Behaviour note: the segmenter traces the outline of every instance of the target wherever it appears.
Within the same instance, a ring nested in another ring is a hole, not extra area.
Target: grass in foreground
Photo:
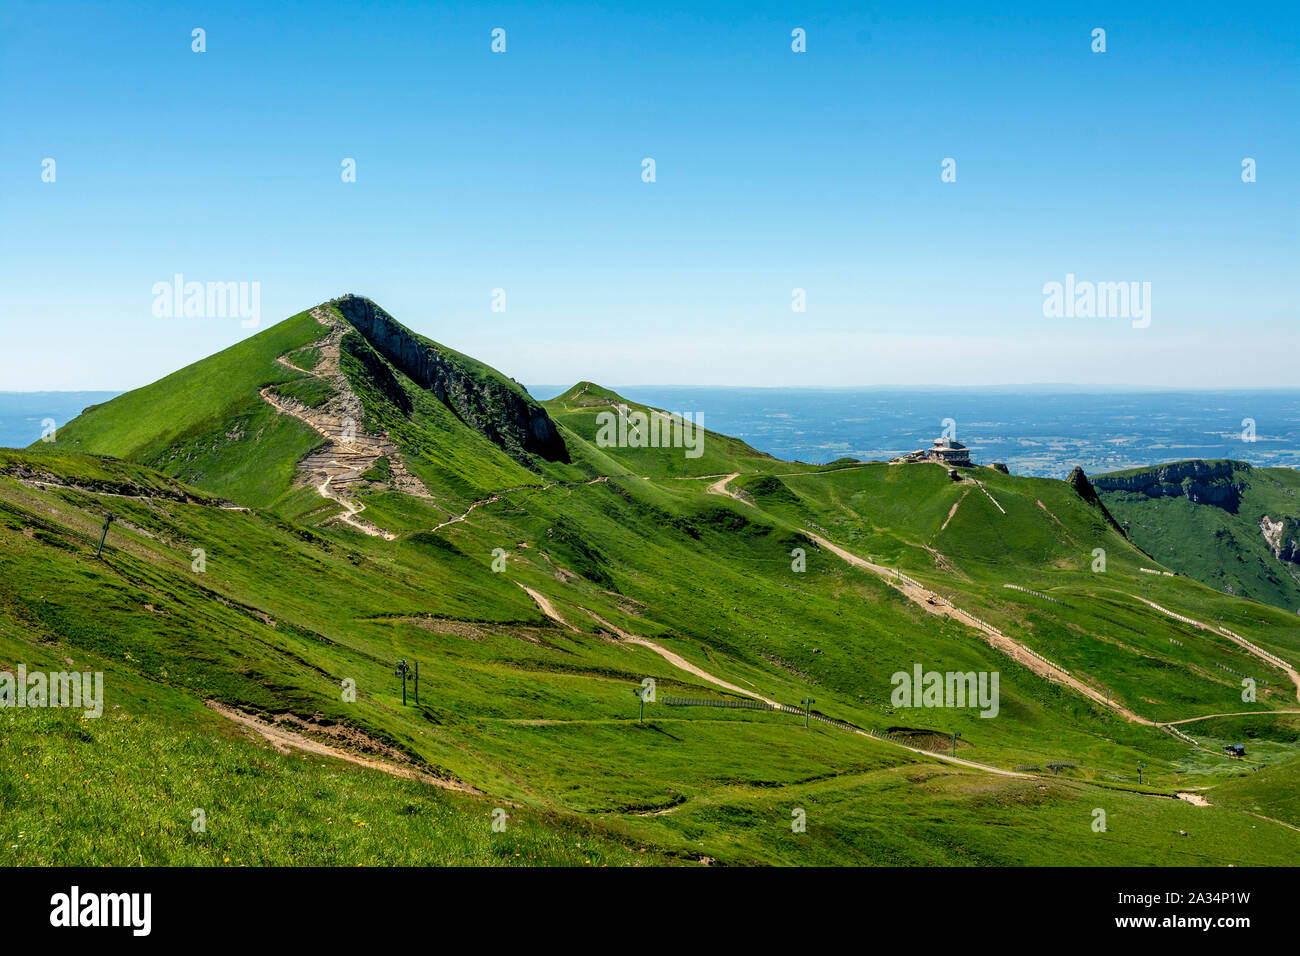
[[[173,720],[116,712],[92,720],[70,711],[0,710],[0,866],[82,866],[195,865],[208,866],[501,865],[602,866],[668,862],[662,856],[608,839],[581,822],[508,808],[504,832],[492,831],[494,803],[313,755],[279,754],[202,715],[189,727],[178,728]],[[207,832],[195,832],[196,809],[205,815]]]

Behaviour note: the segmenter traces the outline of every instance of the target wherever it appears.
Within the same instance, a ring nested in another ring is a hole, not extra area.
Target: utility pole
[[[962,735],[958,732],[952,732],[952,756],[956,757],[955,756],[957,747],[957,741]]]
[[[804,697],[801,702],[805,707],[805,728],[809,728],[810,711],[812,703],[815,703],[815,699],[810,697]]]
[[[1143,783],[1142,782],[1142,773],[1145,767],[1145,762],[1139,761],[1137,766],[1138,768],[1139,784]]]
[[[96,554],[98,560],[101,556],[110,524],[114,521],[114,516],[110,511],[106,516],[98,548]]]
[[[412,675],[413,667],[404,659],[400,659],[393,674],[401,679],[402,695],[402,703],[405,707],[407,703],[406,687],[407,681]],[[418,702],[418,689],[417,691],[417,704]]]
[[[417,707],[419,705],[419,665],[417,660],[414,666],[414,701]]]

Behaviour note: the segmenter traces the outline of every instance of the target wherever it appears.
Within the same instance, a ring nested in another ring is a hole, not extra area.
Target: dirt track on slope
[[[1170,726],[1187,724],[1211,719],[1244,716],[1268,716],[1276,714],[1286,714],[1291,715],[1300,714],[1300,710],[1289,709],[1291,710],[1270,710],[1213,714],[1164,722],[1160,726]]]
[[[659,655],[671,665],[717,687],[755,699],[775,707],[780,707],[777,701],[718,678],[653,641],[624,631],[593,612],[584,608],[584,612],[595,622],[615,635],[622,641],[644,647]],[[999,768],[941,754],[878,738],[858,729],[854,733],[880,744],[896,747],[920,755],[934,758],[949,763],[1004,776],[1027,778],[1034,775]],[[546,598],[534,590],[520,585],[534,600],[546,615],[573,630],[577,629],[560,617]]]
[[[497,494],[493,496],[473,502],[464,513],[452,517],[436,526],[431,530],[435,532],[452,524],[460,522],[465,522],[472,511],[481,506],[493,503],[501,499]]]
[[[996,632],[982,622],[943,599],[894,577],[892,569],[866,561],[810,531],[804,530],[805,535],[849,563],[871,571],[929,612],[950,617],[984,633],[988,643],[1044,678],[1063,683],[1135,723],[1150,726],[1174,725],[1207,719],[1211,716],[1246,716],[1248,713],[1215,715],[1161,722],[1142,717],[1091,687],[1030,653],[1020,642]],[[1284,670],[1296,688],[1297,700],[1300,700],[1300,673],[1288,666],[1283,668],[1278,661],[1232,633],[1189,618],[1184,618],[1196,627],[1227,638],[1264,662]],[[722,495],[744,501],[727,486],[740,473],[734,473],[711,484],[707,490],[710,494]],[[1183,618],[1144,598],[1136,597],[1144,604],[1175,617]],[[961,502],[960,498],[950,512],[944,526],[951,520]],[[1249,714],[1294,713],[1298,711],[1257,711]],[[1043,506],[1043,510],[1059,523],[1059,519]],[[929,603],[932,596],[938,603]]]
[[[1119,713],[1132,722],[1153,726],[1155,722],[1140,716],[1091,687],[1034,655],[1020,642],[998,633],[971,615],[929,591],[894,577],[893,569],[865,560],[832,543],[822,536],[805,529],[802,533],[822,547],[849,563],[870,571],[930,613],[951,618],[980,631],[990,645],[1044,678],[1065,684],[1102,705]],[[741,500],[727,485],[738,473],[713,483],[707,489],[709,493]]]
[[[504,488],[489,496],[471,503],[463,513],[453,516],[432,529],[435,532],[454,524],[467,521],[469,514],[477,508],[503,500],[501,496],[510,492],[529,490],[536,490],[545,491],[555,487],[571,487],[579,485],[593,485],[608,481],[608,476],[602,475],[582,482],[560,481],[550,481],[541,485],[520,485]]]
[[[756,699],[775,707],[779,705],[776,701],[718,678],[686,660],[679,655],[648,639],[626,632],[589,610],[584,609],[586,614],[600,625],[614,634],[622,641],[644,647],[657,654],[673,666],[718,687]]]
[[[945,530],[952,519],[956,514],[960,505],[964,500],[970,489],[969,488],[964,491],[962,495],[952,506],[947,516],[940,529],[940,533]]]
[[[586,611],[592,618],[612,631],[627,642],[646,647],[662,657],[669,663],[678,668],[720,688],[744,695],[776,707],[780,706],[778,702],[753,691],[746,690],[712,675],[652,641],[622,631],[593,613]],[[913,747],[893,741],[886,741],[854,728],[852,732],[875,742],[897,747],[921,755],[935,758],[950,763],[1005,776],[1028,777],[1033,775],[1000,768]]]
[[[539,592],[520,583],[519,585],[538,606],[542,613],[562,626],[571,631],[580,633],[578,628],[566,621],[555,609],[548,599]]]
[[[292,749],[338,759],[407,779],[417,780],[445,789],[470,794],[481,793],[469,784],[453,779],[436,777],[412,767],[361,755],[314,739],[277,724],[271,723],[216,701],[209,700],[204,703],[211,710],[237,723],[266,740],[277,751],[285,753]]]
[[[723,476],[717,481],[709,485],[706,489],[707,493],[717,495],[729,497],[739,501],[744,501],[739,494],[729,488],[729,483],[733,480],[739,477],[740,473],[734,473]]]
[[[1136,714],[1121,704],[1031,653],[1024,645],[1014,639],[998,633],[978,619],[927,590],[894,578],[892,569],[869,562],[837,546],[813,532],[806,530],[802,532],[822,546],[851,564],[869,570],[924,609],[933,614],[946,616],[981,632],[990,645],[1035,673],[1047,679],[1064,684],[1121,715],[1131,722],[1152,726],[1156,723]],[[936,603],[929,603],[932,596]]]

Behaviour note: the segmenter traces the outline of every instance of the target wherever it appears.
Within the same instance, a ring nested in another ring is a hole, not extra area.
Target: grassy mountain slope
[[[442,400],[398,368],[344,318],[343,305],[357,299],[349,297],[304,312],[152,384],[89,409],[58,431],[54,446],[116,457],[145,464],[245,506],[270,507],[300,516],[303,497],[294,496],[296,462],[325,444],[323,436],[298,418],[279,413],[260,392],[318,409],[339,398],[337,385],[355,394],[356,403],[341,402],[344,411],[359,411],[357,427],[386,433],[411,459],[411,471],[448,506],[434,516],[444,518],[498,487],[588,476],[592,473],[504,447],[465,422],[450,399]],[[499,411],[500,401],[542,411],[518,384],[479,362],[411,333],[388,318],[389,327],[436,351],[447,369],[465,383],[463,389]],[[330,331],[312,312],[326,315],[346,331],[336,349],[340,378],[316,375],[323,340]]]
[[[406,373],[357,330],[340,329],[335,377],[321,322],[307,314],[268,331],[240,388],[277,420],[309,432],[298,458],[263,432],[267,455],[298,470],[325,437],[257,395],[267,385],[332,408],[320,382],[354,395],[362,427],[394,445],[335,498],[291,475],[267,507],[235,507],[213,472],[197,488],[143,464],[69,450],[87,444],[135,459],[173,449],[184,428],[154,442],[111,434],[144,400],[92,410],[55,445],[0,454],[0,669],[86,667],[106,673],[106,718],[0,709],[9,782],[0,783],[0,862],[436,862],[614,863],[713,860],[729,863],[1277,863],[1296,859],[1300,835],[1213,794],[1250,771],[1215,748],[1235,732],[1251,740],[1249,761],[1281,767],[1300,753],[1297,687],[1288,674],[1217,627],[1287,660],[1300,660],[1300,633],[1286,613],[1216,592],[1186,577],[1144,574],[1151,563],[1066,483],[966,468],[955,483],[936,465],[790,465],[710,431],[696,460],[675,449],[600,447],[595,413],[624,402],[589,382],[546,404],[570,461],[515,456]],[[924,669],[999,674],[999,715],[968,709],[895,707],[891,674]],[[276,755],[208,701],[338,753],[441,782],[400,779],[325,756]],[[668,697],[739,702],[749,694],[796,705],[890,738],[878,738],[772,711],[667,704]],[[403,704],[394,662],[421,662],[420,702]],[[109,812],[73,811],[75,780],[94,794],[118,787]],[[170,376],[153,401],[181,410],[186,377]],[[632,690],[649,677],[658,684],[642,725]],[[191,808],[217,806],[207,836],[190,831]],[[995,625],[1015,645],[999,645],[955,608]],[[1250,811],[1284,818],[1288,807],[1264,793]],[[907,748],[948,748],[955,732],[957,764]],[[1195,744],[1124,714],[1178,724]],[[102,560],[94,553],[106,512],[116,515]],[[1213,808],[1173,799],[1188,787],[1208,794]],[[1241,702],[1242,674],[1259,681],[1258,701]],[[1108,832],[1090,829],[1095,807],[1108,810]],[[495,807],[510,814],[504,833],[490,828]],[[190,430],[220,422],[192,408]],[[808,832],[791,831],[793,810],[806,811]],[[1069,671],[1047,672],[1030,650]],[[121,764],[94,756],[111,745]]]
[[[237,344],[144,387],[128,392],[100,405],[86,409],[83,415],[59,429],[58,444],[91,453],[136,460],[149,459],[184,437],[216,422],[224,423],[237,414],[258,405],[257,389],[301,377],[275,363],[275,357],[319,338],[319,324],[304,311]]]

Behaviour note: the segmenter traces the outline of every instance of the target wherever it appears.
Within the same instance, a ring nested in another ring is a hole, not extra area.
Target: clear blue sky
[[[345,290],[371,296],[408,326],[529,382],[832,385],[1053,382],[1228,386],[1295,385],[1300,342],[1300,5],[1293,3],[931,3],[678,5],[327,3],[7,3],[0,7],[0,272],[4,285],[0,390],[136,387],[251,334],[232,318],[155,318],[151,287],[179,272],[189,280],[261,282],[262,327]],[[1044,319],[1042,286],[1070,273],[1082,280],[1151,282],[1152,326],[1140,330],[1124,319]],[[957,160],[957,183],[939,182],[943,158]],[[492,28],[507,30],[507,53],[490,52]],[[792,288],[807,289],[807,313],[791,312]],[[792,28],[807,30],[807,53],[790,51]],[[356,158],[357,183],[340,182],[343,158]],[[192,28],[206,29],[207,53],[191,53]],[[1106,29],[1107,53],[1090,51],[1092,28]],[[642,157],[657,160],[657,182],[641,182]],[[1258,182],[1241,182],[1242,158],[1256,159]],[[40,182],[43,158],[57,160],[57,182]],[[506,289],[507,312],[489,311],[495,287]]]

